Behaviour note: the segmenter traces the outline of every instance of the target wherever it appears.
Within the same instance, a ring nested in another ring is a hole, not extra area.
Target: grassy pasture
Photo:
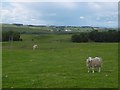
[[[20,37],[24,40],[20,42],[11,42],[13,43],[7,42],[3,42],[2,65],[3,68],[2,83],[3,88],[55,88],[105,88],[114,88],[118,87],[118,44],[116,43],[74,43],[70,42],[70,39],[71,35],[57,35],[51,34],[49,35],[22,35],[22,37]],[[103,65],[101,73],[95,72],[97,73],[87,73],[87,70],[85,61],[88,56],[101,56],[103,59]],[[40,47],[36,50],[32,51],[32,45],[37,43]]]
[[[61,28],[62,32],[57,32],[58,28],[46,27],[37,27],[23,26],[18,26],[10,24],[2,24],[2,29],[3,31],[7,31],[12,30],[13,31],[17,31],[21,33],[69,33],[62,30],[72,30],[71,31],[72,33],[85,32],[89,32],[94,30],[92,28],[88,28],[76,27],[67,27],[63,29],[62,29]],[[53,30],[53,32],[50,31]]]

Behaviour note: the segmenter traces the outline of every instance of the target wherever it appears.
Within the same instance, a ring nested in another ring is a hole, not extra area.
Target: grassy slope
[[[33,33],[38,32],[36,33],[40,32],[38,33],[42,32],[40,33],[47,32],[45,33],[51,32],[49,31],[54,29],[50,27],[36,27],[22,26],[17,26],[10,24],[3,24],[2,26],[2,30],[5,31],[9,31],[10,30],[14,31],[25,32],[29,33],[33,32],[31,33],[35,32]],[[72,28],[74,27],[68,27],[63,29],[67,30],[65,29],[69,30],[69,29],[75,32],[87,32],[92,31],[92,28],[84,28],[78,27],[74,28],[76,27]]]
[[[35,36],[27,35],[23,35],[22,37],[24,41],[20,42],[13,42],[12,44],[8,43],[3,43],[3,87],[13,87],[18,88],[22,87],[27,88],[27,87],[32,88],[39,88],[46,87],[53,88],[58,87],[56,88],[67,87],[88,87],[98,88],[103,87],[117,87],[118,85],[118,64],[117,60],[118,58],[118,54],[117,50],[118,48],[118,44],[116,43],[73,43],[69,42],[70,36],[68,35],[51,35],[39,36],[33,35]],[[85,61],[88,56],[101,56],[103,59],[103,67],[101,73],[97,73],[97,72],[93,74],[91,73],[87,73],[87,69],[85,65]],[[39,47],[38,49],[34,51],[32,50],[32,46],[35,42],[36,43],[40,46]],[[34,41],[30,41],[33,37]],[[5,76],[7,75],[8,77]]]

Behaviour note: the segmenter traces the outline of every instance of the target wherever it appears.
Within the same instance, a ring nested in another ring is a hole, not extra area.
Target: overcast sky
[[[90,26],[109,27],[117,27],[118,25],[118,2],[72,2],[74,1],[68,2],[69,1],[63,2],[55,2],[50,1],[44,2],[34,2],[36,1],[29,0],[29,2],[19,2],[15,0],[11,1],[7,0],[4,0],[4,2],[2,2],[2,23],[21,23],[25,24],[42,25],[68,25],[83,26],[87,25]]]

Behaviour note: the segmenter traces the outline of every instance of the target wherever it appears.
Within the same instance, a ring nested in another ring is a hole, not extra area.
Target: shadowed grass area
[[[74,43],[70,42],[70,35],[47,35],[43,37],[38,35],[39,36],[29,35],[24,35],[22,36],[23,40],[22,42],[12,42],[14,43],[7,42],[3,43],[3,54],[2,52],[3,60],[3,73],[2,77],[3,81],[3,88],[11,88],[9,87],[17,88],[21,88],[19,87],[26,88],[75,88],[79,87],[80,88],[110,88],[114,88],[118,87],[118,44],[116,43]],[[93,56],[91,57],[99,56],[103,58],[103,65],[102,69],[100,73],[97,72],[93,74],[94,73],[87,73],[87,70],[85,61],[88,56]],[[40,47],[36,50],[32,50],[32,46],[35,42]],[[33,37],[34,41],[30,41]]]

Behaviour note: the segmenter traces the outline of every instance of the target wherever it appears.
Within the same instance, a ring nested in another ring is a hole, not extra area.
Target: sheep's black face
[[[89,65],[92,61],[93,60],[91,60],[86,61],[88,62]]]
[[[88,63],[92,62],[90,61],[89,59]]]

